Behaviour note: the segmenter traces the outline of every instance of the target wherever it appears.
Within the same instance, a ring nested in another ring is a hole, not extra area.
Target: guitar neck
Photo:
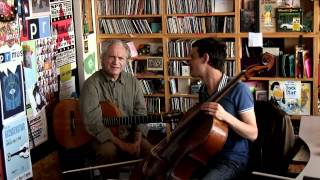
[[[163,122],[162,119],[161,115],[149,115],[147,116],[139,116],[121,117],[107,117],[103,118],[103,124],[107,127],[111,127],[125,125],[133,125],[151,123],[159,123]]]

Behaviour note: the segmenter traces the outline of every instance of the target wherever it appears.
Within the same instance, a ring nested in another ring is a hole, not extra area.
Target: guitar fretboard
[[[107,127],[119,126],[124,125],[133,125],[151,123],[161,123],[162,121],[162,117],[159,115],[149,115],[147,116],[139,116],[121,117],[105,117],[103,120],[103,124]]]

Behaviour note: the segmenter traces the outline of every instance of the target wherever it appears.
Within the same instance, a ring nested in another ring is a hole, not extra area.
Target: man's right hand
[[[121,146],[119,146],[120,149],[128,153],[133,156],[138,157],[140,154],[140,142],[139,144],[137,143],[131,143],[123,142],[122,141]]]
[[[137,141],[134,143],[128,143],[124,141],[123,141],[117,137],[115,136],[113,136],[112,140],[114,144],[118,146],[121,150],[126,152],[133,156],[138,157],[140,154],[140,142],[142,141]]]

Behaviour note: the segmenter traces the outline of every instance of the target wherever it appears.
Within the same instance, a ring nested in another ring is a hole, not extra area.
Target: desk
[[[308,146],[310,150],[310,159],[306,166],[296,179],[301,180],[302,180],[304,176],[306,176],[320,179],[320,116],[303,116],[302,115],[300,124],[299,135],[302,139]]]

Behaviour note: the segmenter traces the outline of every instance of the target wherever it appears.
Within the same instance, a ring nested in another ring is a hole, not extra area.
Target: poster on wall
[[[28,119],[30,127],[31,132],[29,132],[30,138],[30,149],[31,149],[38,146],[39,145],[48,140],[47,120],[45,109],[42,109],[35,117],[29,118]]]
[[[3,114],[3,122],[5,122],[7,118],[11,117],[17,114],[25,111],[24,101],[24,97],[22,69],[22,65],[20,62],[16,61],[11,61],[4,63],[0,64],[0,71],[1,93],[1,97],[2,105],[1,110]]]
[[[56,53],[56,60],[55,58],[56,64],[56,68],[58,69],[64,65],[73,63],[74,65],[76,61],[76,60],[74,27],[73,20],[72,5],[72,1],[68,0],[64,1],[53,1],[51,0],[50,3],[51,15],[52,37],[55,41]]]
[[[49,102],[54,96],[54,92],[58,92],[58,76],[56,68],[56,56],[54,50],[55,52],[55,43],[54,39],[50,37],[51,38],[45,38],[36,40],[36,57],[38,76],[37,83],[33,86],[38,88],[41,95],[45,97],[45,101]]]
[[[90,77],[93,73],[97,71],[99,67],[98,66],[98,62],[96,58],[96,41],[95,36],[94,34],[90,34],[87,39],[86,42],[88,43],[88,47],[91,47],[87,49],[87,52],[85,49],[85,52],[83,56],[84,58],[83,62],[84,74],[84,78],[86,79]],[[86,45],[85,48],[86,50]]]
[[[17,10],[18,16],[22,18],[23,16],[23,18],[31,16],[30,15],[30,7],[29,0],[20,0],[22,1],[18,1],[18,5]]]
[[[7,179],[27,179],[32,177],[32,167],[30,154],[29,139],[28,133],[27,120],[25,114],[18,115],[20,116],[15,116],[11,122],[7,124],[5,124],[2,130],[2,134],[3,142],[2,146],[3,148],[4,160],[5,168]]]
[[[59,98],[61,100],[66,99],[75,98],[77,97],[76,92],[75,82],[75,78],[73,75],[71,78],[65,81],[61,81],[60,83],[60,87]]]
[[[2,155],[2,150],[0,147],[0,180],[4,180],[4,172],[3,171],[4,167],[2,166],[4,166],[2,157],[1,153]]]
[[[42,92],[40,92],[40,90],[39,86],[35,85],[31,90],[31,91],[26,92],[29,94],[27,94],[29,102],[29,103],[31,106],[33,114],[33,116],[36,116],[40,111],[44,109],[47,104],[47,102]]]
[[[0,51],[7,51],[9,47],[10,49],[14,44],[18,44],[20,43],[19,36],[19,27],[17,21],[15,20],[16,21],[6,22],[0,22]]]
[[[0,63],[8,62],[11,61],[15,61],[22,62],[23,60],[23,53],[22,48],[19,44],[15,44],[10,47],[6,45],[1,47],[0,50]]]
[[[48,16],[44,17],[42,17],[30,19],[25,20],[24,24],[22,21],[20,18],[21,29],[20,27],[20,40],[23,41],[34,40],[36,39],[50,37],[51,35],[50,21],[50,17]]]
[[[31,0],[31,14],[34,18],[36,16],[40,16],[49,15],[50,13],[50,9],[49,0]],[[24,1],[26,0],[22,0]]]
[[[24,68],[23,66],[24,71],[25,83],[25,87],[26,91],[30,89],[31,89],[32,85],[34,85],[37,81],[37,74],[36,55],[36,50],[35,41],[33,40],[29,41],[26,41],[21,43],[23,51],[23,60]]]

